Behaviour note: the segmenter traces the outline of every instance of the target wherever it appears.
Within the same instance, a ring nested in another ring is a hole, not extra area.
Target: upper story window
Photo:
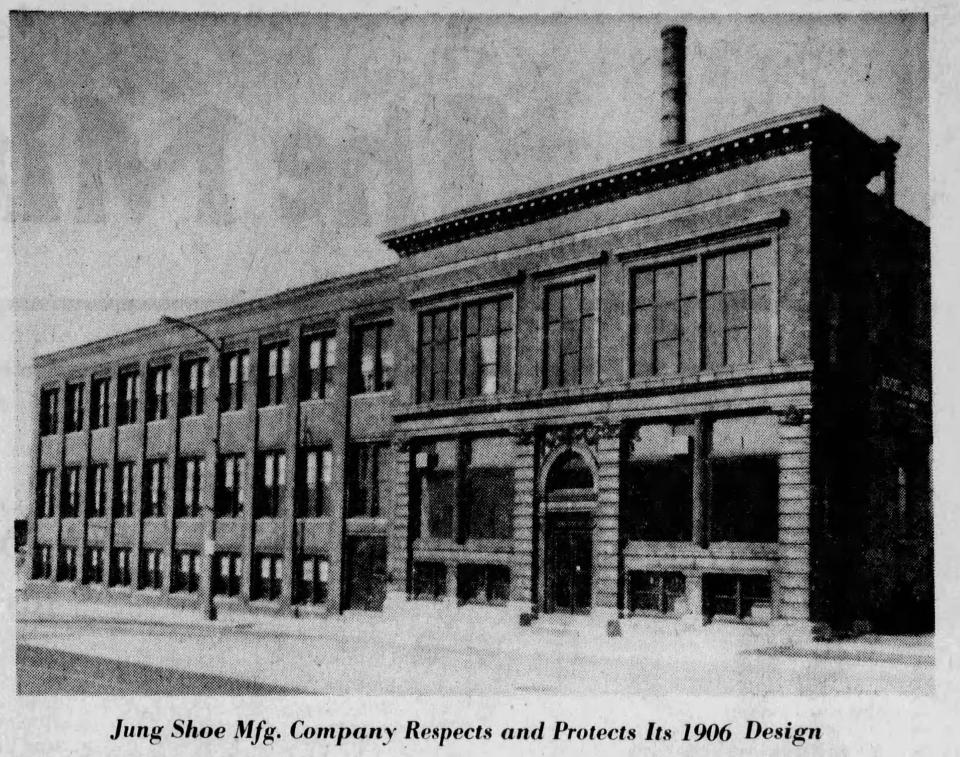
[[[163,517],[165,508],[167,483],[167,460],[147,460],[146,465],[144,485],[143,513],[144,517]]]
[[[66,385],[65,428],[66,433],[83,430],[83,394],[84,386],[80,383]]]
[[[283,404],[285,378],[289,373],[289,345],[285,342],[265,346],[260,350],[259,407]]]
[[[301,517],[318,517],[330,514],[330,499],[332,484],[332,452],[330,448],[309,448],[302,451],[301,456],[301,463],[299,467],[300,483],[297,494],[297,515]]]
[[[61,517],[76,517],[79,515],[80,503],[80,467],[71,466],[64,469],[63,482],[63,491],[61,503]]]
[[[265,452],[258,455],[257,463],[258,467],[257,476],[258,484],[255,502],[255,517],[278,517],[281,503],[286,486],[286,454],[282,452]]]
[[[381,515],[381,497],[389,491],[388,478],[389,469],[387,455],[388,446],[383,443],[352,444],[349,451],[348,466],[349,494],[347,512],[349,516],[358,516],[377,517]]]
[[[356,327],[355,336],[356,348],[354,352],[353,368],[353,392],[358,393],[365,393],[389,390],[393,385],[394,354],[392,343],[392,325],[389,321]]]
[[[179,517],[199,517],[201,509],[201,494],[203,490],[206,462],[202,457],[189,457],[179,460],[179,484],[176,498],[175,515]]]
[[[134,462],[121,462],[117,464],[114,497],[114,517],[133,517],[134,470]]]
[[[418,399],[422,402],[493,394],[504,391],[509,387],[512,368],[513,305],[511,297],[502,297],[488,301],[454,306],[421,314],[419,322],[418,355]]]
[[[95,464],[88,468],[87,512],[90,517],[102,517],[106,515],[107,465],[103,464]]]
[[[595,281],[591,279],[549,287],[545,290],[543,363],[545,367],[543,379],[544,387],[549,388],[585,384],[596,380],[596,358]]]
[[[59,393],[56,388],[41,390],[40,401],[40,435],[51,435],[56,434],[58,430],[59,402]]]
[[[249,374],[249,353],[245,350],[230,353],[225,355],[221,369],[221,381],[222,411],[241,410],[244,406],[245,387]]]
[[[220,517],[237,517],[242,513],[246,500],[244,481],[246,473],[246,463],[245,456],[240,454],[221,455],[219,477],[217,484],[216,509],[215,514]]]
[[[180,417],[196,416],[204,414],[205,398],[209,383],[209,366],[206,358],[199,358],[183,362],[181,367],[180,382],[181,386],[180,393]]]
[[[109,424],[109,395],[110,379],[105,377],[92,379],[91,388],[91,399],[90,403],[91,407],[90,421],[92,429],[106,428]]]
[[[302,363],[303,367],[302,400],[319,399],[330,397],[333,392],[337,353],[337,342],[335,334],[318,334],[309,336],[304,342]]]
[[[117,419],[119,425],[136,423],[137,417],[138,389],[138,371],[125,371],[119,375],[119,385]]]
[[[39,471],[37,485],[37,518],[46,518],[53,517],[55,513],[55,492],[56,470],[51,468],[44,468]]]
[[[772,335],[774,262],[773,247],[768,244],[639,270],[632,278],[632,376],[663,375],[710,370],[770,361],[774,353]]]
[[[169,366],[151,366],[147,372],[147,383],[146,416],[148,421],[167,419],[168,412],[169,392]]]

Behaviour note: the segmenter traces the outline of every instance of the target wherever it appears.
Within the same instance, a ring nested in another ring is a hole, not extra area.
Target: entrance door
[[[346,541],[346,591],[345,604],[348,609],[382,610],[385,595],[386,573],[386,539],[381,537],[349,537]]]
[[[554,514],[548,516],[546,536],[547,547],[546,596],[545,611],[585,614],[590,612],[592,589],[592,539],[589,514]]]

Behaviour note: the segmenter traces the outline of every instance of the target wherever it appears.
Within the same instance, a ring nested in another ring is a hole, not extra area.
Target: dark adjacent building
[[[218,607],[306,615],[358,610],[427,614],[476,613],[495,622],[539,623],[549,613],[584,614],[627,632],[643,616],[696,624],[718,621],[760,624],[788,637],[896,625],[901,618],[932,625],[931,425],[929,229],[894,206],[895,141],[875,141],[824,106],[787,114],[694,143],[685,143],[683,28],[669,27],[663,34],[663,150],[655,155],[387,233],[380,240],[398,254],[397,263],[38,357],[36,497],[29,528],[34,592],[201,608],[211,592]]]

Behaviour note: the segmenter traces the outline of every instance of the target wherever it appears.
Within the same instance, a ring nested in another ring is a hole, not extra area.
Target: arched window
[[[570,450],[559,455],[551,467],[547,477],[545,490],[548,494],[560,490],[568,491],[573,490],[592,490],[594,485],[592,471],[580,454]]]

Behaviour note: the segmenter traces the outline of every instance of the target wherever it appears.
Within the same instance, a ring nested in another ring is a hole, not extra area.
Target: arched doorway
[[[544,612],[586,614],[590,612],[592,600],[592,506],[596,498],[594,469],[582,453],[574,449],[567,449],[557,454],[549,464],[543,486],[545,510],[545,581]]]

